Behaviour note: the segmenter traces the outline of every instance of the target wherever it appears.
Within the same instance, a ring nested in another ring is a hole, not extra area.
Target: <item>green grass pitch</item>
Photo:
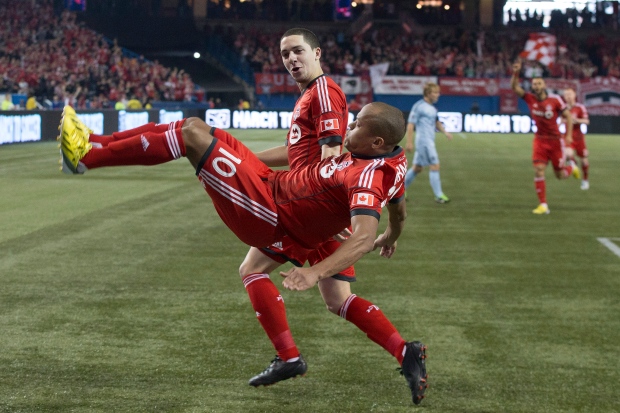
[[[0,412],[412,412],[620,412],[620,257],[596,239],[606,238],[620,247],[620,136],[589,135],[591,190],[581,191],[577,180],[558,181],[547,170],[549,216],[535,216],[530,212],[537,204],[530,161],[531,135],[456,134],[451,142],[437,135],[444,191],[453,201],[444,205],[434,204],[426,170],[409,189],[407,228],[391,261],[370,253],[358,263],[354,292],[379,306],[407,340],[419,339],[428,345],[429,391],[420,408],[412,405],[405,380],[396,372],[397,362],[350,324],[326,311],[316,288],[306,292],[283,292],[292,332],[310,367],[307,376],[266,388],[252,389],[246,381],[265,367],[275,353],[257,321],[237,272],[247,248],[224,227],[185,159],[153,167],[129,167],[94,170],[82,176],[67,176],[58,172],[56,142],[0,146]],[[283,131],[234,131],[254,150],[284,143]],[[271,276],[280,285],[278,273]]]

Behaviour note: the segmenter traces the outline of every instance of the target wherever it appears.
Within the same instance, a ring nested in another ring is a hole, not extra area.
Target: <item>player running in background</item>
[[[582,175],[581,190],[589,190],[589,169],[588,152],[585,141],[585,136],[581,128],[581,124],[590,125],[589,115],[586,108],[583,104],[576,102],[576,91],[570,87],[564,90],[563,96],[572,117],[573,126],[572,143],[568,152],[568,160],[575,161],[574,155],[577,154],[581,160],[580,162],[582,171]]]
[[[282,273],[284,287],[291,290],[305,290],[350,267],[365,254],[377,248],[381,248],[381,255],[390,258],[394,252],[406,218],[403,181],[407,162],[403,149],[397,145],[404,135],[405,121],[399,109],[382,103],[372,103],[363,108],[356,121],[349,125],[343,144],[350,152],[289,171],[272,171],[247,148],[225,131],[210,127],[197,117],[171,123],[163,132],[157,125],[139,127],[125,133],[124,138],[96,145],[89,142],[89,132],[70,108],[66,106],[60,130],[63,171],[76,174],[100,167],[128,165],[155,165],[187,156],[203,187],[208,192],[220,217],[239,239],[255,248],[265,248],[288,236],[301,249],[313,250],[350,225],[351,233],[330,256],[310,267],[294,268]],[[426,388],[425,345],[415,341],[403,343],[399,348],[403,374],[408,382],[414,403],[420,404]],[[380,215],[385,204],[389,214],[387,227],[381,235],[376,236]],[[390,328],[378,332],[389,335],[390,345],[396,347],[402,338]],[[369,314],[381,314],[379,309],[372,305],[363,310]],[[350,296],[344,311],[351,311],[350,303],[356,296]],[[264,279],[259,273],[255,278]]]
[[[417,101],[412,107],[408,119],[406,134],[406,152],[412,152],[414,147],[413,135],[415,130],[415,151],[412,162],[412,167],[407,172],[405,180],[405,187],[408,188],[412,183],[416,176],[423,171],[424,166],[429,166],[429,181],[435,197],[436,202],[443,204],[451,201],[443,192],[440,177],[440,165],[435,143],[435,129],[440,130],[450,141],[452,138],[452,133],[445,131],[443,124],[437,119],[437,110],[434,104],[438,101],[440,94],[440,89],[438,85],[434,83],[427,83],[424,88],[423,95],[423,99]]]
[[[566,132],[565,139],[566,145],[570,145],[572,141],[573,124],[570,112],[560,97],[556,95],[551,95],[547,93],[545,82],[542,78],[532,78],[531,92],[527,92],[520,86],[519,77],[522,65],[521,61],[517,60],[513,65],[513,74],[511,80],[511,86],[514,92],[527,103],[533,120],[538,130],[534,134],[532,159],[535,175],[534,182],[540,205],[531,212],[535,214],[549,214],[550,210],[547,203],[546,194],[545,172],[548,162],[552,163],[555,175],[559,179],[565,179],[572,175],[579,180],[580,175],[579,170],[574,162],[564,163],[564,142],[559,131],[557,119],[561,116],[566,121]]]

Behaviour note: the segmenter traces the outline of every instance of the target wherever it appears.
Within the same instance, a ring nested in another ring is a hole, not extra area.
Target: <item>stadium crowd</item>
[[[75,13],[55,9],[53,0],[31,0],[32,7],[25,7],[22,0],[3,0],[0,15],[0,91],[33,96],[44,106],[55,108],[70,104],[78,108],[108,108],[121,102],[120,108],[142,106],[151,101],[203,101],[205,91],[196,86],[188,73],[181,69],[171,68],[128,52],[77,21]],[[523,47],[532,29],[542,29],[542,14],[510,12],[507,27],[490,30],[461,28],[457,26],[415,26],[408,31],[401,25],[377,23],[369,29],[354,36],[345,33],[340,25],[318,32],[323,48],[322,64],[324,72],[331,74],[357,75],[373,64],[389,62],[389,75],[427,75],[485,78],[510,77],[512,63]],[[551,13],[550,25],[558,43],[558,53],[555,65],[548,69],[536,62],[525,62],[525,76],[539,75],[571,79],[580,79],[601,76],[620,77],[620,40],[608,37],[604,30],[591,30],[585,35],[575,35],[575,28],[611,28],[617,22],[607,14],[569,9],[564,12],[558,10]],[[231,7],[224,8],[224,2],[208,2],[210,16],[216,19],[205,31],[205,35],[217,34],[247,62],[255,72],[283,72],[279,50],[279,33],[264,27],[254,28],[244,25],[219,25],[217,18],[238,20],[259,19],[298,21],[321,20],[321,16],[334,16],[326,8],[316,7],[311,14],[301,12],[299,2],[292,1],[290,8],[277,7],[276,0],[264,0],[259,8],[253,3],[230,2]],[[390,15],[389,2],[383,2],[386,8],[374,12]],[[121,11],[105,9],[112,14]]]
[[[47,107],[60,108],[69,103],[77,108],[100,108],[113,107],[120,101],[125,108],[128,104],[140,107],[152,100],[191,101],[201,97],[203,93],[194,84],[190,76],[181,69],[165,67],[157,62],[146,61],[142,56],[129,56],[114,42],[109,42],[103,37],[76,21],[76,13],[65,11],[55,14],[52,0],[38,0],[32,3],[32,7],[24,7],[23,0],[4,0],[0,12],[0,91],[34,96]]]
[[[370,29],[364,34],[351,37],[340,31],[321,35],[324,71],[331,74],[354,75],[377,63],[390,62],[389,75],[430,75],[481,78],[510,77],[512,63],[522,50],[528,35],[527,31],[503,30],[465,30],[458,28],[429,28],[422,31],[409,33],[401,27],[385,26]],[[580,42],[567,31],[556,31],[559,52],[556,63],[550,70],[536,62],[526,62],[526,73],[571,79],[588,78],[595,76],[617,76],[620,68],[619,41],[611,42],[600,34],[591,35],[586,42]],[[268,33],[263,30],[246,28],[233,32],[230,26],[221,30],[243,59],[249,63],[255,72],[282,72],[279,52],[279,33]]]

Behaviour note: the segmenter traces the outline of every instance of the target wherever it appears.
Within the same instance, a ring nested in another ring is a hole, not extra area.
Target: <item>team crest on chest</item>
[[[289,144],[292,144],[291,145],[296,143],[300,140],[301,136],[301,130],[299,126],[295,123],[293,123],[289,132]]]
[[[549,119],[553,118],[554,114],[553,109],[551,105],[547,105],[545,109],[545,111],[544,115],[546,119]]]

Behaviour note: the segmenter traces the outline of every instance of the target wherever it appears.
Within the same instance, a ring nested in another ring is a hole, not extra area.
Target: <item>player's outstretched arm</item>
[[[406,211],[406,203],[404,200],[397,204],[387,204],[387,207],[389,215],[388,225],[383,233],[378,236],[374,243],[374,249],[381,248],[380,255],[390,259],[396,249],[397,240],[402,232],[405,222],[407,216]]]
[[[352,233],[331,256],[311,267],[294,267],[288,271],[279,273],[284,277],[283,286],[290,290],[305,290],[314,286],[319,280],[333,276],[356,262],[364,255],[374,249],[374,241],[378,227],[378,220],[374,216],[366,215],[358,215],[351,218],[352,229]]]
[[[514,92],[520,97],[522,98],[525,94],[525,90],[520,86],[519,77],[522,66],[521,60],[519,58],[513,65],[513,72],[511,80],[511,87]]]
[[[283,145],[272,148],[256,153],[256,155],[259,159],[261,161],[270,167],[275,167],[288,166],[288,152],[287,147]]]

